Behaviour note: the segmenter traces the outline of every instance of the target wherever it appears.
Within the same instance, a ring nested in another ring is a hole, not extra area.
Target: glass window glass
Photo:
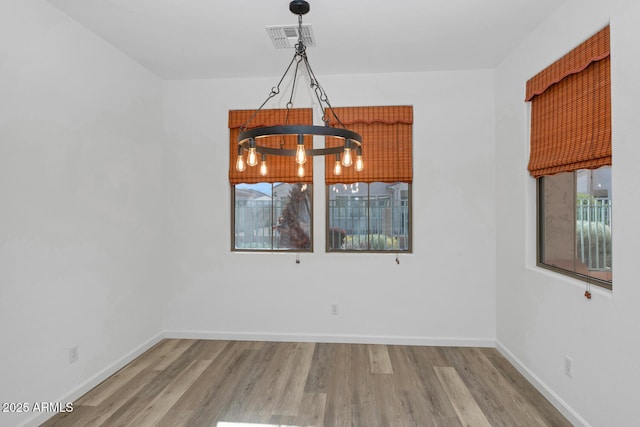
[[[595,170],[579,170],[575,172],[567,172],[539,178],[539,264],[549,266],[572,273],[577,277],[598,282],[609,288],[612,281],[612,224],[611,220],[612,202],[611,167],[603,167]]]
[[[327,251],[410,251],[410,184],[402,182],[390,183],[375,182],[370,184],[366,183],[336,184],[328,186],[328,208]]]
[[[312,220],[312,188],[311,184],[265,183],[241,184],[234,186],[233,196],[234,220],[234,232],[232,246],[234,250],[278,251],[310,251],[312,247],[312,234],[311,230]]]

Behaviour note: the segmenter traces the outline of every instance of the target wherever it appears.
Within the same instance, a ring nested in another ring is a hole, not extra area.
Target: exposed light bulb
[[[236,166],[236,170],[239,172],[244,172],[246,169],[246,164],[244,160],[244,156],[242,155],[238,155],[237,157]]]
[[[362,157],[362,148],[358,147],[356,151],[356,163],[355,168],[357,172],[361,172],[364,168],[364,165]]]
[[[295,161],[299,164],[304,164],[307,160],[306,152],[305,149],[304,144],[302,144],[298,143],[297,145],[295,157]]]
[[[305,174],[304,167],[301,163],[298,167],[297,172],[297,176],[303,178]]]
[[[353,162],[352,159],[351,148],[345,146],[342,158],[342,165],[346,167],[347,167],[351,166]]]
[[[252,167],[258,164],[258,162],[256,150],[256,146],[255,139],[251,138],[249,142],[248,154],[246,164]]]
[[[258,161],[257,157],[256,148],[254,147],[250,147],[247,159],[247,163],[248,165],[253,167],[253,166],[257,165]]]
[[[267,174],[267,168],[266,159],[266,155],[263,154],[262,157],[260,168],[260,175],[262,176],[266,176]]]
[[[335,176],[341,175],[342,171],[342,166],[340,161],[338,157],[335,162],[333,172]]]

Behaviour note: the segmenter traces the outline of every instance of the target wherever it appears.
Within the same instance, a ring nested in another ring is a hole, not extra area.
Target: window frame
[[[314,185],[306,183],[289,183],[283,182],[271,183],[265,182],[260,184],[266,184],[271,185],[272,191],[271,197],[272,205],[270,210],[271,214],[271,223],[275,224],[273,201],[275,200],[273,189],[275,185],[280,184],[296,185],[297,184],[310,186],[308,190],[310,205],[310,211],[309,232],[310,244],[309,248],[302,249],[296,248],[288,248],[282,249],[274,247],[275,232],[271,234],[272,241],[271,248],[258,249],[242,248],[236,248],[236,186],[242,184],[231,184],[230,187],[230,220],[231,224],[230,231],[230,252],[253,253],[314,253]],[[254,184],[246,184],[249,185],[256,185]]]
[[[611,282],[552,265],[543,262],[544,256],[544,202],[543,198],[544,192],[544,176],[536,178],[536,266],[544,269],[585,282],[591,285],[595,285],[611,291],[613,288],[613,279]],[[577,218],[577,171],[572,171],[573,178],[572,197],[574,203],[572,203],[572,218]],[[576,246],[576,227],[572,227],[574,244],[574,251]]]
[[[334,185],[343,185],[341,184],[325,184],[325,252],[334,254],[337,253],[365,253],[369,254],[374,253],[387,254],[391,253],[400,254],[408,254],[413,253],[413,215],[412,210],[413,200],[412,183],[400,181],[396,183],[403,183],[408,186],[407,191],[407,222],[408,226],[407,237],[408,238],[407,249],[378,250],[374,249],[339,249],[331,248],[330,241],[330,236],[332,228],[330,222],[330,187]],[[370,207],[369,202],[371,199],[369,190],[372,183],[360,182],[358,184],[367,184],[367,194],[366,198],[367,202],[366,210],[367,216],[367,231],[369,231],[370,225]],[[396,184],[394,183],[386,183],[389,184]]]

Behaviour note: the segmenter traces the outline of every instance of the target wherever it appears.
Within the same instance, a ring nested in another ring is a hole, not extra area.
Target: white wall
[[[432,344],[494,345],[495,329],[494,107],[493,71],[476,71],[337,76],[323,76],[316,71],[334,106],[361,105],[414,105],[413,254],[400,256],[400,265],[395,264],[395,254],[326,254],[324,249],[325,199],[322,159],[316,159],[314,198],[314,253],[300,255],[301,263],[297,266],[294,254],[251,254],[230,252],[230,189],[228,183],[228,109],[255,109],[279,78],[165,82],[165,124],[169,139],[167,175],[171,258],[176,261],[168,318],[169,335],[185,336],[342,341],[393,342]],[[339,303],[340,315],[330,316],[330,303]],[[298,99],[295,106],[306,105]]]
[[[640,288],[638,284],[640,265],[637,260],[639,231],[636,225],[640,203],[637,193],[637,161],[640,157],[638,108],[640,64],[637,43],[640,38],[640,3],[630,0],[606,1],[569,0],[496,69],[496,167],[497,265],[497,344],[554,402],[565,406],[564,411],[576,425],[610,426],[640,425],[640,416],[637,412],[640,350]],[[528,156],[528,106],[523,102],[526,80],[605,26],[610,20],[611,26],[612,104],[613,112],[613,187],[616,197],[614,205],[613,292],[592,289],[593,298],[588,301],[583,295],[586,284],[535,267],[535,184],[526,171]],[[566,377],[563,372],[564,356],[573,358],[573,378]]]
[[[0,7],[0,402],[53,402],[74,397],[79,387],[109,371],[154,340],[164,329],[164,212],[161,81],[42,0],[4,0]],[[13,426],[36,414],[14,415],[2,413],[0,425]],[[79,362],[68,364],[68,347],[79,345]]]

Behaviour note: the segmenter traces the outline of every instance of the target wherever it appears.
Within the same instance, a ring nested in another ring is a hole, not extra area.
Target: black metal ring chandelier
[[[348,130],[337,115],[330,103],[327,95],[315,75],[308,61],[302,35],[302,16],[310,11],[309,2],[302,0],[293,0],[289,6],[290,11],[298,16],[298,40],[295,46],[295,54],[277,85],[273,87],[265,100],[260,106],[240,128],[238,139],[238,155],[236,163],[236,170],[243,173],[247,165],[255,167],[258,163],[258,154],[261,155],[260,175],[267,176],[266,156],[270,155],[294,157],[298,166],[297,173],[300,177],[304,176],[304,167],[307,157],[317,156],[335,155],[334,174],[340,175],[342,166],[348,167],[355,163],[356,171],[362,171],[364,167],[362,160],[362,138],[358,133]],[[288,124],[289,112],[293,106],[293,98],[295,93],[297,76],[301,67],[305,72],[318,102],[322,115],[323,126]],[[284,125],[249,128],[252,121],[267,103],[272,98],[280,93],[280,87],[285,78],[293,69],[293,79],[289,101],[286,106],[287,112]],[[296,150],[266,147],[259,144],[260,138],[271,136],[284,136],[287,135],[297,135],[298,139]],[[327,136],[337,138],[343,141],[342,145],[328,148],[306,149],[304,145],[304,135]],[[331,127],[325,115],[326,110],[330,112],[332,116],[341,127]],[[248,156],[245,162],[245,150]]]

